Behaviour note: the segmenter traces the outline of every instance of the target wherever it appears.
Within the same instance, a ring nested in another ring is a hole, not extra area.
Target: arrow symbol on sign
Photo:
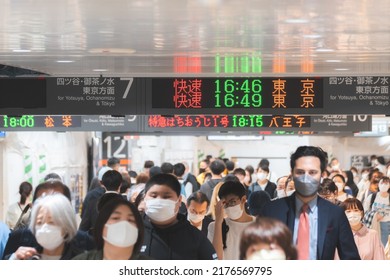
[[[129,82],[125,90],[124,94],[122,98],[125,99],[126,99],[129,92],[134,79],[132,78],[120,78],[120,80],[129,81]]]

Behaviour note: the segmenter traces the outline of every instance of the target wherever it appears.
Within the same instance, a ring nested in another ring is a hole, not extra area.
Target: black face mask
[[[204,173],[206,170],[207,169],[199,168],[199,174]]]

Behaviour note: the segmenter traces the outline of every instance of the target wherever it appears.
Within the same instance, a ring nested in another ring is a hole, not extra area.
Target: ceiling
[[[314,75],[322,76],[369,75],[383,75],[390,72],[390,0],[346,0],[342,1],[330,0],[325,1],[305,0],[247,0],[243,1],[223,0],[75,0],[0,0],[0,75],[9,76],[44,74],[55,76],[90,76],[94,75],[147,77],[154,76],[192,75],[209,76],[253,75],[270,76],[291,76]]]

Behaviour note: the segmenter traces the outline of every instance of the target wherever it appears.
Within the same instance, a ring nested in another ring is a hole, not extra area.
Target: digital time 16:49
[[[262,97],[261,93],[262,89],[262,84],[260,79],[246,79],[239,78],[235,79],[215,79],[215,108],[258,108],[262,106]]]

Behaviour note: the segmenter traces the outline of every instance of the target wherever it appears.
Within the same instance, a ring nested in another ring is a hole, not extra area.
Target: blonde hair
[[[215,206],[219,200],[218,193],[220,188],[223,184],[224,182],[222,181],[218,183],[217,183],[214,188],[210,201],[209,211],[208,211],[207,215],[211,215],[212,219],[215,220]]]

